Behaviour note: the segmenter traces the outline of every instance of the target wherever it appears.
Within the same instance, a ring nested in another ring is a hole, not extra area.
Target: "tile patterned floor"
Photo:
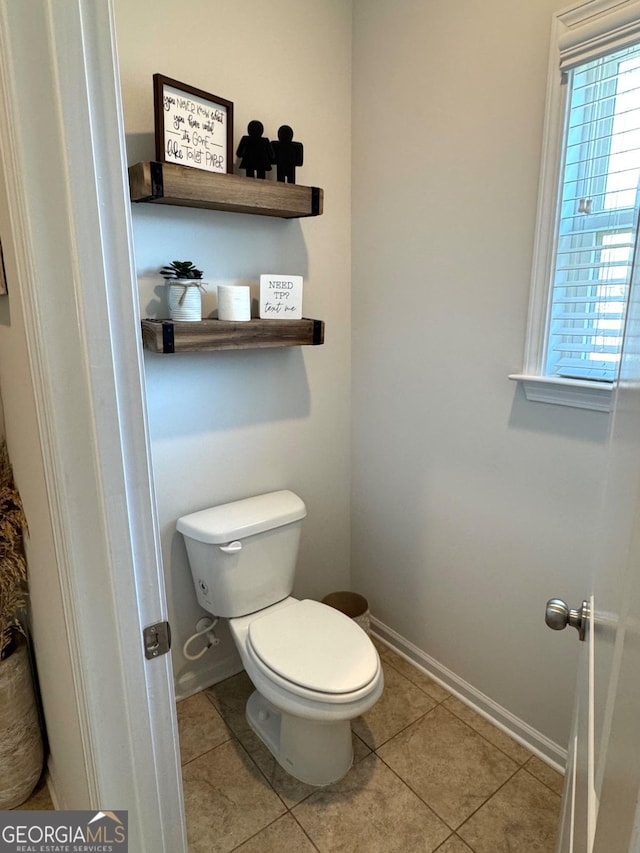
[[[244,672],[177,704],[188,836],[190,853],[422,853],[553,853],[563,780],[560,775],[386,647],[378,645],[385,672],[385,692],[377,705],[353,724],[354,766],[341,782],[318,790],[287,775],[249,728],[244,716],[244,705],[253,688]],[[46,786],[40,785],[22,809],[53,809]]]
[[[253,688],[244,672],[179,703],[178,710],[188,835],[191,853],[282,853],[432,853],[553,853],[563,778],[521,746],[386,647],[379,645],[385,673],[385,692],[377,705],[353,724],[355,765],[341,782],[318,790],[286,775],[250,729],[244,719],[244,705]]]

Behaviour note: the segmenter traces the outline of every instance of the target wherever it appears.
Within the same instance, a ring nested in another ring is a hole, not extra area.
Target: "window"
[[[612,382],[617,378],[636,229],[640,164],[640,46],[633,46],[580,65],[567,74],[567,111],[561,182],[561,199],[557,221],[546,353],[545,374],[551,376]]]
[[[640,167],[640,1],[614,2],[591,0],[556,16],[551,67],[529,324],[524,373],[510,377],[523,381],[527,398],[607,411],[620,360],[638,222]]]

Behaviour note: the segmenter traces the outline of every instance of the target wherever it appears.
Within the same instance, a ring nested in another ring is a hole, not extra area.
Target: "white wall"
[[[142,316],[167,317],[159,267],[174,259],[192,259],[212,284],[205,298],[205,316],[215,308],[215,283],[257,283],[260,273],[277,271],[304,275],[304,315],[326,321],[326,343],[323,347],[168,356],[146,354],[146,379],[156,490],[174,645],[173,656],[178,695],[186,695],[239,666],[225,628],[219,630],[224,643],[196,664],[185,662],[180,649],[202,612],[196,602],[183,543],[174,525],[181,514],[229,500],[285,487],[295,490],[306,502],[309,514],[303,529],[296,594],[317,597],[349,585],[350,535],[349,503],[350,219],[350,98],[351,5],[349,0],[276,0],[272,3],[190,0],[176,4],[167,0],[115,0],[116,21],[129,162],[154,159],[152,77],[156,71],[235,102],[235,148],[249,121],[258,117],[271,137],[282,123],[289,123],[305,146],[305,165],[298,171],[297,182],[325,189],[325,213],[322,217],[296,221],[145,205],[134,206],[134,227]]]
[[[555,0],[445,2],[354,0],[353,86],[353,586],[369,596],[373,611],[382,621],[560,745],[566,745],[578,646],[573,636],[552,634],[543,627],[543,603],[554,594],[579,603],[586,588],[608,422],[607,415],[530,403],[505,376],[521,367],[529,287],[551,12],[563,5]],[[284,222],[202,211],[135,206],[135,237],[143,314],[161,317],[165,311],[157,267],[178,256],[193,259],[213,282],[252,282],[267,268],[305,274],[305,313],[327,321],[327,342],[323,348],[146,358],[148,400],[165,567],[175,637],[174,660],[179,693],[189,693],[236,665],[229,640],[194,667],[186,664],[178,649],[199,616],[183,547],[173,528],[180,513],[285,485],[298,491],[308,504],[297,593],[317,596],[349,584],[349,414],[350,90],[351,4],[346,0],[236,4],[187,0],[183,3],[115,0],[129,161],[154,158],[151,74],[158,71],[235,101],[235,144],[251,118],[260,118],[271,135],[283,121],[291,124],[306,147],[300,183],[324,186],[326,214],[315,220]],[[212,288],[204,303],[207,314],[216,306]]]
[[[602,473],[608,415],[529,402],[507,376],[522,366],[539,169],[551,14],[564,0],[465,0],[461,4],[442,0],[355,0],[353,97],[353,586],[369,596],[374,614],[429,655],[563,747],[567,744],[578,647],[575,632],[556,634],[544,628],[545,599],[559,595],[575,606],[585,596]]]

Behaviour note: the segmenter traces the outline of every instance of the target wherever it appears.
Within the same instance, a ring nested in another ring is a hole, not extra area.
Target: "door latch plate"
[[[165,621],[144,628],[143,633],[143,640],[146,659],[153,659],[169,652],[171,645],[171,632],[169,623]]]

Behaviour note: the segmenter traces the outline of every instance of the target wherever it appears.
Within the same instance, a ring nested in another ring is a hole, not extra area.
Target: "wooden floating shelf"
[[[319,188],[206,171],[190,167],[152,161],[138,163],[129,167],[130,198],[134,202],[141,202],[201,208],[285,218],[297,218],[321,215],[323,211],[323,190]]]
[[[324,343],[324,321],[306,318],[298,320],[268,320],[256,319],[240,322],[231,322],[209,319],[194,322],[148,319],[142,320],[143,346],[152,352],[168,354],[172,353],[311,345],[320,345]]]

